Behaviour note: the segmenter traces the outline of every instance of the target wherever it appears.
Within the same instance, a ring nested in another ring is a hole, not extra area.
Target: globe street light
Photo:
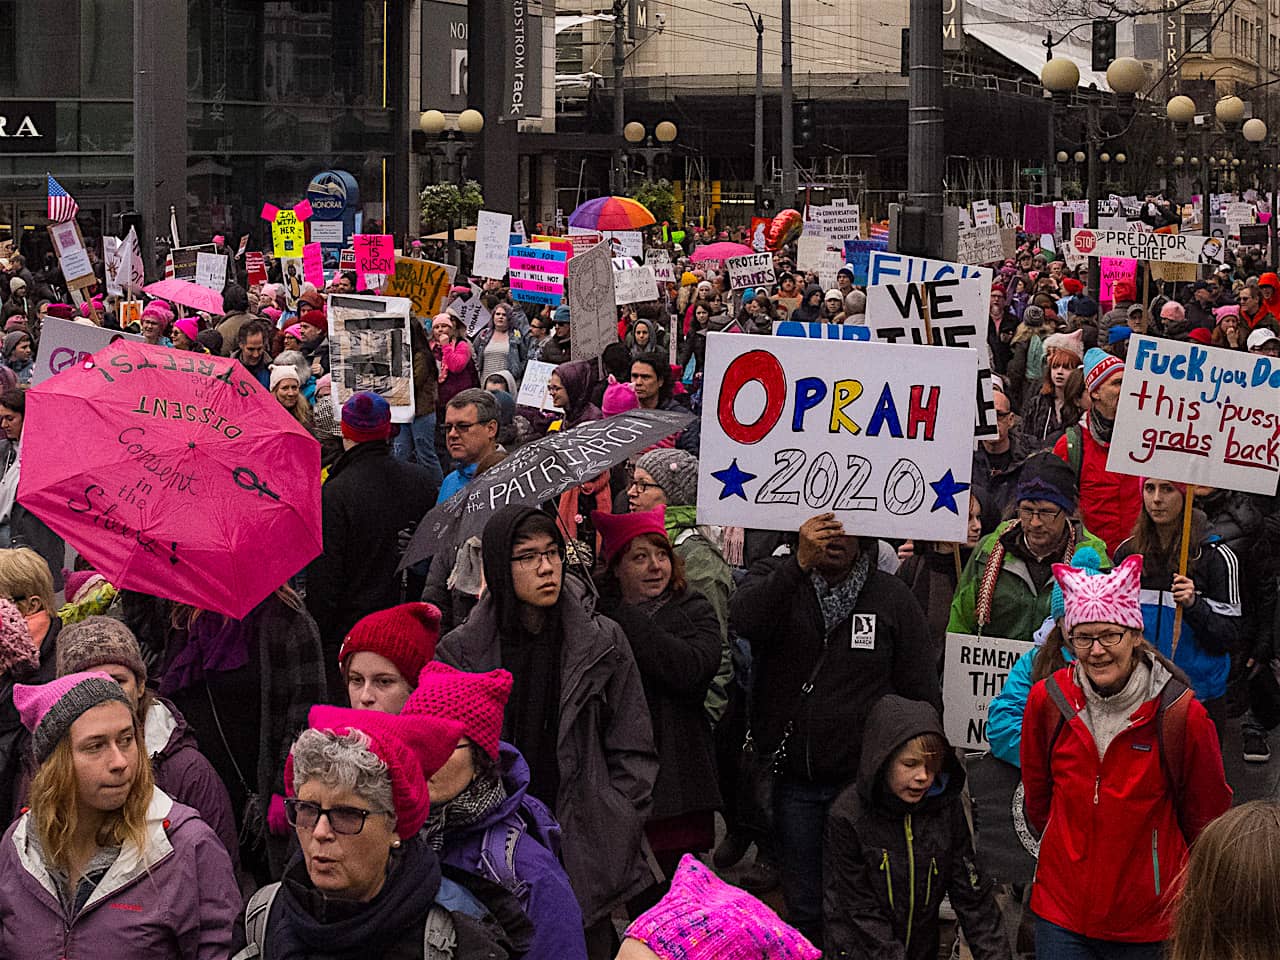
[[[1043,88],[1053,93],[1062,94],[1071,92],[1078,88],[1080,78],[1079,69],[1073,61],[1065,58],[1049,59],[1042,68],[1040,76]]]
[[[1166,113],[1169,119],[1176,124],[1189,124],[1195,118],[1196,108],[1194,101],[1190,97],[1183,95],[1178,95],[1169,100],[1166,107]]]
[[[1141,62],[1131,57],[1122,57],[1114,60],[1108,67],[1106,71],[1107,83],[1116,94],[1132,96],[1146,87],[1147,79],[1146,71]]]
[[[1242,99],[1237,96],[1231,95],[1218,101],[1215,107],[1215,113],[1219,121],[1225,125],[1232,125],[1240,122],[1244,118],[1245,105]]]

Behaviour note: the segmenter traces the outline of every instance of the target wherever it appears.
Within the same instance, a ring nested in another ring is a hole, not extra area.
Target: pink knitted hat
[[[30,633],[26,620],[13,602],[8,599],[0,599],[0,675],[13,676],[23,676],[30,672],[34,672],[40,663],[39,650]]]
[[[14,684],[13,701],[23,724],[32,733],[32,744],[37,761],[43,763],[66,734],[75,720],[90,709],[109,701],[118,701],[133,709],[122,688],[110,675],[100,671],[86,671],[64,675],[46,684],[36,685]]]
[[[639,402],[636,396],[634,387],[630,382],[618,383],[614,377],[610,374],[609,383],[604,392],[601,407],[604,417],[608,417],[639,408]]]
[[[633,513],[615,514],[592,511],[591,518],[601,539],[601,550],[606,566],[610,565],[618,554],[636,537],[644,534],[657,533],[666,539],[665,518],[665,505],[661,504],[651,510]]]
[[[199,328],[196,319],[191,317],[182,317],[174,321],[174,328],[181,331],[187,338],[193,342],[197,340],[199,333]]]
[[[499,740],[503,723],[504,710],[513,684],[512,675],[506,670],[498,669],[485,673],[467,673],[437,661],[431,661],[425,665],[418,677],[418,686],[410,695],[401,712],[401,716],[426,716],[456,721],[462,724],[464,734],[496,760],[499,754]]]
[[[1143,557],[1136,554],[1128,557],[1108,574],[1093,575],[1065,564],[1054,564],[1053,573],[1062,590],[1064,598],[1064,632],[1070,634],[1077,625],[1084,623],[1114,624],[1139,630],[1144,629],[1140,600]]]
[[[391,784],[397,834],[402,840],[414,836],[425,822],[429,811],[428,779],[449,759],[462,733],[461,725],[452,721],[423,717],[405,717],[373,711],[318,705],[311,708],[308,717],[309,728],[341,735],[357,729],[369,737],[371,750],[386,765]],[[286,763],[285,784],[288,796],[294,795],[292,753]]]
[[[625,936],[643,943],[662,960],[816,960],[822,953],[797,931],[781,921],[773,911],[750,894],[719,879],[710,869],[687,853],[681,860],[672,880],[670,891],[659,903],[635,919],[626,930]]]

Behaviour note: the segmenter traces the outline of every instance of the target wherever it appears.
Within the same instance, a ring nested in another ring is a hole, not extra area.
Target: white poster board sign
[[[618,319],[615,296],[615,273],[612,265],[609,245],[601,243],[568,260],[567,299],[570,309],[571,359],[590,359],[600,356],[606,346],[617,340],[616,324]]]
[[[528,361],[516,400],[517,405],[559,413],[563,412],[552,403],[548,388],[549,378],[556,368],[555,364],[538,361]]]
[[[60,262],[60,267],[65,281],[68,285],[75,286],[75,281],[93,278],[94,271],[76,224],[75,220],[50,224],[48,230]]]
[[[988,267],[957,263],[884,251],[872,251],[868,264],[868,285],[877,285],[902,282],[916,282],[975,277],[983,281],[981,291],[983,316],[989,316],[990,289],[994,282],[994,271]],[[984,326],[983,337],[987,333]]]
[[[608,244],[611,249],[611,256],[626,255],[640,260],[643,256],[643,233],[638,230],[616,231],[597,231],[587,228],[569,226],[568,235],[599,234],[604,242]]]
[[[773,254],[765,252],[727,258],[725,262],[729,275],[731,289],[736,290],[772,285],[776,279],[773,266]]]
[[[1274,494],[1280,477],[1280,359],[1194,344],[1136,335],[1131,339],[1108,461],[1109,471],[1266,495]]]
[[[335,419],[341,421],[341,407],[354,392],[368,391],[380,395],[390,404],[393,423],[410,423],[414,418],[414,398],[410,336],[412,302],[409,298],[330,294],[328,301],[329,350],[332,385],[331,398]]]
[[[1015,214],[1012,202],[1006,201],[1000,201],[999,206],[1000,216],[1002,225],[1006,228],[1013,228],[1021,225]]]
[[[866,324],[876,342],[926,344],[924,314],[927,309],[933,334],[933,344],[937,346],[970,348],[977,352],[978,364],[975,394],[976,414],[974,435],[979,438],[997,436],[998,428],[993,396],[993,387],[986,333],[988,326],[982,307],[983,282],[975,278],[952,278],[911,284],[885,284],[867,287]]]
[[[218,292],[222,292],[226,282],[227,258],[222,254],[197,253],[195,282],[199,285]]]
[[[792,531],[813,515],[829,511],[859,535],[962,541],[966,537],[972,445],[976,351],[857,342],[846,345],[805,338],[712,333],[707,338],[699,471],[698,522]]]
[[[972,205],[972,214],[973,226],[977,228],[996,226],[995,212],[988,200],[983,199],[974,201]]]
[[[52,376],[76,364],[90,359],[93,354],[120,339],[139,342],[144,339],[139,335],[47,316],[42,322],[39,350],[32,369],[31,385],[37,385]]]
[[[673,283],[677,281],[675,270],[668,251],[662,249],[652,248],[645,253],[645,264],[652,268],[656,280],[660,282]]]
[[[512,218],[511,214],[482,210],[477,213],[476,240],[472,274],[479,277],[501,279],[508,271],[508,251],[512,229]]]
[[[835,199],[832,204],[824,206],[810,206],[809,211],[809,220],[813,225],[812,229],[820,235],[842,244],[846,240],[861,239],[860,222],[860,208],[858,204],[850,204],[845,199]]]
[[[985,735],[989,704],[1001,691],[1013,666],[1023,654],[1035,645],[1030,641],[952,633],[947,633],[942,684],[944,727],[947,738],[951,745],[965,751],[976,752],[990,749]]]
[[[1177,262],[1216,265],[1223,263],[1225,243],[1222,237],[1207,237],[1197,234],[1163,234],[1138,230],[1118,231],[1091,230],[1087,229],[1073,229],[1071,238],[1077,252],[1083,256],[1108,257],[1165,262]]]
[[[961,263],[976,264],[985,264],[1005,260],[1005,251],[1000,229],[993,224],[982,226],[959,226],[957,237],[957,258]]]
[[[655,301],[658,297],[657,281],[652,267],[648,264],[614,271],[613,276],[615,301],[617,305]]]

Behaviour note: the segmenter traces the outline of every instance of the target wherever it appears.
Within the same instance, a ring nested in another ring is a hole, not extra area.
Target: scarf
[[[1002,571],[1007,550],[1005,539],[1013,532],[1018,538],[1023,536],[1020,526],[1020,521],[1015,518],[1000,533],[996,538],[991,552],[985,562],[975,605],[975,614],[979,637],[990,622],[992,603],[996,585]],[[1075,526],[1068,521],[1066,542],[1060,563],[1068,564],[1074,552],[1076,544]]]
[[[506,800],[507,793],[500,776],[496,775],[486,778],[477,777],[453,799],[439,806],[432,806],[422,834],[431,849],[439,853],[444,847],[447,833],[459,831],[484,820]]]
[[[832,585],[817,571],[811,572],[810,578],[816,592],[823,617],[825,630],[828,634],[851,616],[870,571],[870,558],[866,552],[860,552],[848,576],[839,583]]]
[[[161,692],[165,697],[188,688],[204,679],[207,672],[228,673],[243,667],[249,662],[249,645],[256,632],[258,608],[241,620],[236,620],[214,613],[202,612],[188,628],[186,644],[179,650],[165,671],[161,683]]]
[[[420,944],[425,918],[438,893],[442,877],[438,856],[417,836],[391,855],[384,886],[372,900],[364,903],[328,896],[311,885],[303,857],[298,856],[286,873],[276,901],[279,905],[274,922],[268,927],[266,955],[275,960],[304,960],[316,956],[357,960],[383,956],[402,941],[415,935]]]
[[[1090,433],[1096,442],[1105,447],[1109,447],[1114,427],[1114,420],[1105,418],[1095,410],[1091,410],[1088,415],[1088,425]]]
[[[670,586],[668,585],[659,596],[631,605],[646,617],[652,619],[664,607],[669,603],[673,596]]]

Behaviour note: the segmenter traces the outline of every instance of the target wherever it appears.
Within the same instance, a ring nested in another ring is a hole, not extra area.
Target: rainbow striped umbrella
[[[605,196],[588,201],[576,208],[570,216],[568,222],[570,226],[593,230],[607,230],[611,231],[634,230],[653,225],[656,221],[654,215],[642,204],[627,197]]]

